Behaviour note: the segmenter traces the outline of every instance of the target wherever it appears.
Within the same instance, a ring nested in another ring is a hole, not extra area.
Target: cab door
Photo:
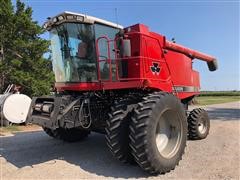
[[[100,81],[116,81],[116,76],[117,78],[116,71],[116,57],[117,59],[116,44],[115,39],[116,35],[119,31],[119,29],[100,24],[95,24],[94,26],[95,30],[96,46],[97,55],[98,69],[98,76]]]
[[[107,37],[103,36],[97,39],[97,46],[96,44],[97,55],[98,73],[98,77],[100,81],[112,81],[111,63],[110,50],[109,44],[108,41],[109,41]]]

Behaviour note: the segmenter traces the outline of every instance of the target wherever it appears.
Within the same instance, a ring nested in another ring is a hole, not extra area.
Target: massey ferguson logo
[[[153,61],[153,66],[150,66],[151,72],[152,70],[153,75],[159,75],[160,71],[159,63],[154,63]]]

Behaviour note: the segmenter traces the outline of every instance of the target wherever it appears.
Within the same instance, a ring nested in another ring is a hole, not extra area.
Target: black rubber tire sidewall
[[[210,121],[207,113],[204,109],[201,114],[200,118],[203,118],[206,124],[206,131],[203,133],[202,133],[198,131],[197,130],[198,136],[198,137],[202,139],[206,138],[209,133],[210,127]]]
[[[204,139],[208,136],[210,128],[210,120],[208,114],[204,109],[198,108],[193,110],[192,110],[189,115],[188,119],[189,139],[196,140]],[[201,133],[198,128],[198,125],[201,118],[203,118],[206,124],[206,129],[204,133]],[[195,119],[191,118],[191,116],[195,116]],[[192,121],[195,121],[193,125]]]
[[[151,158],[157,168],[158,169],[162,169],[166,168],[166,171],[169,171],[175,167],[181,159],[182,155],[183,155],[186,144],[187,136],[187,124],[186,119],[185,112],[181,104],[173,95],[169,95],[169,96],[162,97],[159,101],[155,106],[152,111],[151,123],[150,124],[147,131],[150,132],[147,135],[149,151],[148,154],[149,154],[149,158]],[[157,148],[156,139],[156,130],[159,118],[159,116],[167,109],[172,109],[170,110],[181,118],[182,130],[183,130],[181,139],[180,146],[177,153],[172,157],[169,159],[167,159],[160,154]],[[161,166],[164,165],[164,167]]]

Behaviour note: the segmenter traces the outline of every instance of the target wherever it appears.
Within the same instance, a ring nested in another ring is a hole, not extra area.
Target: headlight
[[[66,15],[66,19],[68,20],[72,20],[83,21],[84,19],[84,17],[83,16],[73,15]]]
[[[72,15],[68,15],[66,16],[67,20],[73,20],[74,18],[74,16]]]
[[[63,16],[59,16],[58,19],[60,21],[64,20],[64,17]]]
[[[53,18],[53,22],[56,23],[57,22],[57,18],[55,18],[57,17]]]
[[[47,29],[48,25],[48,23],[44,23],[43,26],[44,29]]]
[[[54,105],[53,103],[48,102],[45,102],[41,103],[35,104],[34,110],[40,112],[45,113],[49,113],[49,114],[53,111]]]
[[[43,104],[42,108],[42,112],[47,113],[51,113],[53,110],[53,104],[51,104],[45,103],[47,104]]]
[[[81,21],[85,20],[84,19],[84,17],[82,16],[77,16],[76,20]]]

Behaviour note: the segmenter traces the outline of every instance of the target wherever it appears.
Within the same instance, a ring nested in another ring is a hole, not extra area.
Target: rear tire
[[[174,95],[167,93],[160,92],[156,92],[144,98],[144,102],[138,103],[138,107],[135,109],[130,128],[130,140],[131,138],[130,146],[132,150],[132,154],[137,162],[141,168],[151,174],[163,174],[170,171],[174,169],[181,159],[186,145],[187,135],[187,119],[183,107],[181,103]]]
[[[51,137],[62,140],[68,142],[74,142],[82,140],[86,138],[90,133],[90,131],[88,131],[76,128],[66,129],[62,128],[58,128],[54,130],[53,130],[49,128],[43,127],[43,129],[46,133],[47,134]]]
[[[188,119],[188,138],[191,140],[196,140],[205,139],[209,133],[210,127],[210,121],[208,115],[208,114],[205,110],[200,108],[195,108],[197,109],[193,109],[189,114]]]

